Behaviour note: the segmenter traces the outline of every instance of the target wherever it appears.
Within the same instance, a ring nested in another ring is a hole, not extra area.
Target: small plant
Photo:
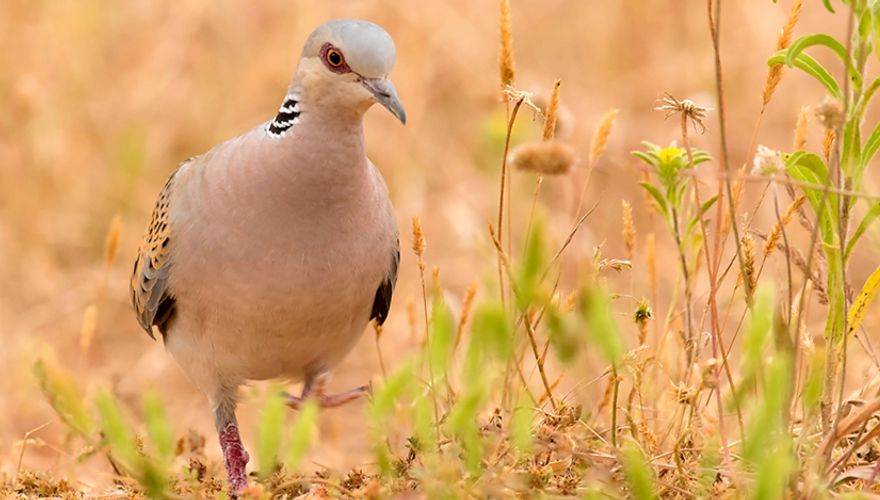
[[[694,334],[690,269],[693,264],[690,254],[692,248],[697,246],[694,241],[697,227],[702,217],[717,200],[717,196],[713,196],[699,206],[695,213],[688,213],[690,205],[687,192],[690,184],[684,174],[686,169],[691,169],[712,159],[705,151],[691,151],[679,148],[674,145],[664,148],[644,141],[645,151],[633,151],[634,155],[650,166],[657,182],[645,181],[639,183],[650,196],[656,209],[662,217],[675,241],[678,251],[685,292],[685,340],[687,364],[690,365],[694,359]]]
[[[880,147],[880,124],[874,126],[864,141],[862,130],[868,108],[880,87],[880,77],[869,79],[866,66],[872,52],[879,56],[877,45],[880,41],[880,11],[876,1],[852,0],[844,3],[849,21],[846,39],[839,40],[828,34],[818,33],[800,37],[771,57],[768,63],[773,67],[783,64],[800,69],[816,79],[830,95],[816,110],[816,116],[834,147],[822,156],[803,150],[794,151],[784,157],[786,173],[797,182],[805,196],[816,221],[813,228],[811,248],[807,255],[807,269],[814,265],[814,246],[827,263],[827,284],[829,310],[825,326],[825,336],[828,342],[821,405],[821,425],[825,434],[834,433],[832,415],[835,395],[841,397],[847,343],[855,329],[852,325],[860,321],[860,308],[852,308],[852,298],[847,291],[850,285],[848,263],[859,241],[880,214],[880,204],[874,199],[863,197],[863,180],[865,172]],[[828,49],[843,66],[843,76],[839,81],[807,52],[819,48]],[[872,296],[876,284],[868,282],[863,288],[862,297]],[[831,0],[822,0],[827,10],[834,12]],[[858,215],[859,201],[863,201],[863,215]]]

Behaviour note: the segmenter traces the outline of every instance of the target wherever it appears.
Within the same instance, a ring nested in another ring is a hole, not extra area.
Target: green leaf
[[[771,330],[773,323],[773,290],[770,286],[760,285],[757,291],[754,305],[751,314],[751,320],[743,340],[743,353],[744,373],[751,374],[760,371],[764,360],[765,352],[770,343],[772,337]]]
[[[818,410],[823,390],[825,366],[825,355],[822,349],[816,349],[812,355],[803,386],[802,393],[802,399],[805,410],[811,414]]]
[[[139,450],[134,431],[125,417],[117,401],[109,392],[102,390],[96,394],[95,400],[101,419],[101,425],[102,431],[116,464],[124,471],[136,479],[144,489],[147,495],[152,498],[166,498],[167,474],[163,467]]]
[[[852,334],[859,328],[866,312],[868,308],[873,301],[877,291],[880,286],[880,267],[877,267],[873,273],[869,276],[848,312],[847,325],[848,333]]]
[[[874,202],[874,203],[862,219],[855,231],[848,241],[845,251],[844,260],[847,261],[855,247],[856,244],[864,233],[868,230],[871,225],[880,215],[880,202]]]
[[[525,406],[518,406],[513,409],[510,424],[510,439],[517,456],[521,458],[527,456],[531,451],[532,447],[533,435],[532,431],[533,409]]]
[[[785,161],[787,173],[793,178],[804,183],[810,184],[817,187],[810,187],[800,186],[817,216],[819,227],[823,242],[830,244],[834,238],[834,222],[830,215],[836,203],[836,194],[830,192],[825,194],[824,187],[828,178],[828,170],[823,160],[816,154],[799,151],[787,157]],[[821,205],[824,198],[825,204]]]
[[[801,53],[793,60],[792,65],[802,70],[813,77],[827,89],[832,96],[839,100],[843,100],[843,95],[839,85],[836,81],[824,67],[814,59],[805,53]],[[771,56],[768,61],[768,65],[772,66],[785,63],[786,50],[782,50]]]
[[[583,326],[573,314],[567,313],[560,310],[557,304],[550,302],[545,312],[546,322],[550,337],[550,341],[558,358],[564,363],[568,363],[575,360],[583,344],[583,339],[581,333]]]
[[[743,440],[743,457],[755,474],[752,498],[764,500],[783,498],[796,462],[793,451],[792,439],[785,426],[785,416],[788,412],[788,397],[791,390],[793,364],[785,353],[777,353],[767,364],[767,371],[766,383],[760,397],[755,398],[755,406]]]
[[[465,461],[471,473],[476,474],[480,471],[483,448],[477,423],[476,418],[486,398],[486,390],[480,380],[470,382],[466,390],[455,403],[449,412],[447,420],[447,426],[451,434],[457,437],[464,449],[465,455]]]
[[[863,167],[869,164],[880,147],[880,122],[874,128],[865,143],[862,154],[861,162]]]
[[[697,498],[712,498],[713,486],[720,471],[722,459],[721,444],[717,436],[712,436],[704,447],[699,466],[699,486]]]
[[[498,360],[505,361],[513,355],[513,339],[504,307],[499,301],[481,303],[474,313],[472,332],[475,339],[479,339],[486,348],[487,352],[495,356]]]
[[[880,58],[880,2],[872,1],[869,6],[870,12],[870,17],[872,40],[872,44],[876,55]]]
[[[113,452],[113,456],[124,463],[120,464],[128,471],[133,472],[135,464],[138,460],[138,454],[134,432],[125,419],[115,398],[105,390],[100,390],[95,397],[95,401],[101,420],[102,431]]]
[[[413,362],[409,361],[399,369],[388,376],[382,385],[375,390],[368,411],[368,416],[370,424],[370,434],[376,461],[382,475],[386,477],[392,475],[392,458],[385,440],[385,430],[389,427],[389,420],[396,407],[397,402],[401,400],[403,395],[409,393],[409,389],[416,379],[416,375]]]
[[[274,387],[269,390],[259,418],[257,430],[257,453],[259,476],[264,479],[269,477],[276,469],[282,437],[282,430],[284,426],[287,409],[285,405],[282,390],[278,387]]]
[[[545,233],[543,220],[541,216],[536,216],[527,237],[527,242],[520,263],[517,279],[517,305],[522,312],[532,306],[538,295],[542,272],[546,268],[547,262],[544,240]]]
[[[792,66],[798,57],[806,49],[813,46],[825,46],[833,51],[845,65],[856,87],[861,87],[862,83],[862,78],[858,71],[854,66],[851,58],[845,46],[837,40],[829,35],[822,33],[815,33],[817,34],[806,35],[795,40],[788,48],[782,51],[786,53],[785,60],[786,65]]]
[[[143,403],[146,428],[150,441],[155,448],[163,462],[167,464],[172,462],[174,457],[174,435],[163,404],[160,398],[154,390],[150,390],[145,394]]]
[[[312,438],[316,428],[319,408],[316,400],[310,399],[301,407],[291,429],[286,460],[286,464],[290,471],[296,471],[301,464],[302,460],[308,452],[311,446]]]
[[[835,12],[831,4],[831,1],[829,0],[822,0],[824,6],[829,12],[833,13]]]
[[[581,295],[581,312],[587,324],[586,332],[591,343],[597,347],[601,355],[612,365],[616,365],[626,350],[624,342],[610,308],[610,302],[607,292],[595,285],[590,285],[583,289]]]
[[[699,222],[700,218],[712,207],[717,200],[717,194],[711,197],[701,205],[698,213],[694,215],[689,223],[687,228],[686,235],[690,235],[691,233]]]
[[[88,440],[93,440],[95,436],[95,424],[84,406],[81,393],[73,382],[71,377],[53,363],[48,363],[43,359],[38,359],[34,365],[33,371],[42,392],[61,420],[73,431]]]
[[[659,189],[652,184],[648,182],[640,182],[640,185],[651,195],[654,200],[657,207],[658,211],[662,213],[663,215],[668,216],[668,205],[663,194],[659,190]]]
[[[453,346],[454,336],[454,321],[451,311],[443,299],[441,292],[437,290],[434,295],[429,326],[430,333],[428,345],[428,353],[430,364],[432,380],[438,377],[442,378],[446,377]]]
[[[623,469],[626,480],[633,498],[637,500],[650,500],[659,498],[654,489],[654,475],[644,454],[640,447],[633,441],[627,440],[624,445],[622,451],[622,455]]]

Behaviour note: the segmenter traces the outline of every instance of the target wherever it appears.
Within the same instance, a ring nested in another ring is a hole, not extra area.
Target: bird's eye
[[[325,57],[327,62],[331,67],[336,68],[340,68],[344,63],[344,59],[342,53],[338,50],[334,48],[330,48],[326,53]]]

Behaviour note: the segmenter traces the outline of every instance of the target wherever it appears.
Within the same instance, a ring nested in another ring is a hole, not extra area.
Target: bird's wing
[[[156,325],[164,337],[166,325],[174,310],[174,299],[168,289],[168,278],[171,266],[172,230],[169,213],[170,194],[173,188],[176,175],[182,166],[192,160],[191,158],[179,166],[169,177],[162,190],[152,213],[151,221],[140,244],[131,279],[131,299],[140,325],[153,338],[152,326]]]
[[[371,320],[375,319],[379,325],[383,324],[389,312],[393,293],[396,284],[400,257],[399,246],[399,240],[397,238],[391,255],[389,272],[377,289],[372,307]]]
[[[376,292],[372,308],[370,320],[375,319],[379,325],[383,324],[389,312],[393,294],[397,279],[400,257],[399,240],[395,215],[388,197],[388,190],[382,175],[372,162],[367,160],[375,181],[385,201],[386,216],[394,233],[394,242],[389,256],[389,266],[388,271]]]

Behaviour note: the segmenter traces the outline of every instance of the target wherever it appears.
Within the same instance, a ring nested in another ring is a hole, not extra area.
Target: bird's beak
[[[361,82],[373,95],[377,102],[386,108],[405,125],[406,122],[406,113],[402,104],[397,96],[397,92],[392,82],[386,78],[362,78]]]

